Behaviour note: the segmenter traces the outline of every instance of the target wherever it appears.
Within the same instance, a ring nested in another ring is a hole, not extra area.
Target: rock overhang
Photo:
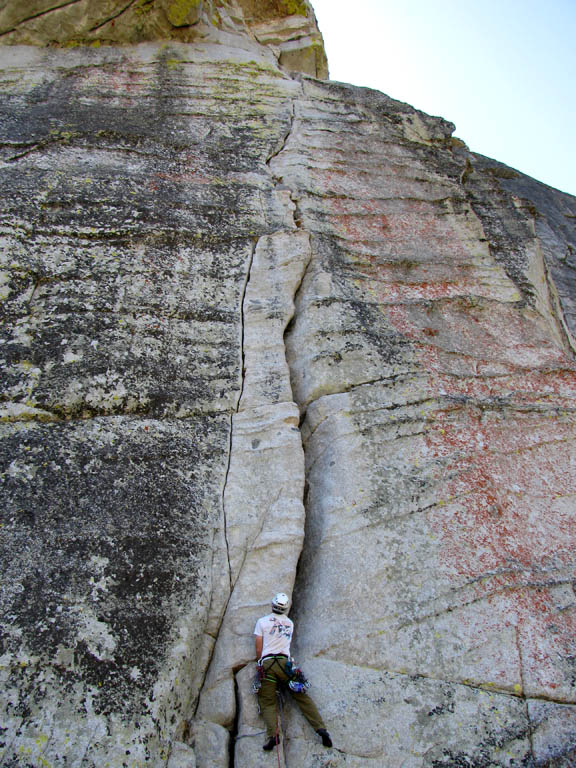
[[[9,1],[0,10],[0,44],[67,47],[135,44],[160,40],[187,43],[223,40],[222,35],[238,33],[251,35],[274,51],[276,57],[286,71],[302,72],[322,78],[329,76],[323,42],[312,7],[307,0],[271,0],[264,2],[249,0],[138,0],[128,3],[123,0],[78,0],[47,3],[42,0],[34,0],[25,4]]]

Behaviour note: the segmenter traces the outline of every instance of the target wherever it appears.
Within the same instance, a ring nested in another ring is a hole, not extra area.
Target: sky
[[[576,0],[380,0],[311,0],[325,42],[331,79],[373,88],[428,113],[441,116],[456,124],[454,135],[464,140],[471,150],[491,157],[560,190],[576,195]]]

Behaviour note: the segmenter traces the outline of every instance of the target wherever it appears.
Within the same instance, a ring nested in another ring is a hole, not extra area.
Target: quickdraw
[[[286,662],[285,669],[286,674],[291,678],[287,686],[294,692],[301,693],[306,693],[311,685],[301,669],[296,666],[293,659],[290,659]]]

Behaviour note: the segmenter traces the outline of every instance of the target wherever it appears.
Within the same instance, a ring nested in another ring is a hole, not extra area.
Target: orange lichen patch
[[[351,274],[359,295],[370,295],[371,305],[379,307],[386,325],[408,342],[411,363],[419,364],[431,407],[421,411],[424,432],[422,448],[407,461],[430,466],[435,496],[426,513],[430,542],[435,551],[438,583],[448,584],[452,610],[459,610],[458,631],[463,660],[453,667],[484,684],[487,679],[513,692],[555,696],[560,700],[573,700],[569,670],[570,660],[575,654],[576,604],[569,582],[576,577],[576,530],[573,523],[576,500],[576,368],[552,317],[546,317],[523,302],[520,288],[491,253],[482,224],[465,202],[450,194],[433,200],[418,180],[403,179],[388,167],[378,176],[382,190],[370,189],[367,199],[365,179],[313,167],[314,179],[335,195],[324,203],[339,243],[348,278]],[[441,629],[442,620],[432,619]]]
[[[151,86],[152,80],[151,73],[126,61],[121,66],[95,67],[86,67],[75,81],[75,88],[80,98],[89,97],[92,93],[96,93],[99,99],[110,97],[128,104],[135,103],[134,99],[147,93]]]
[[[435,285],[439,282],[449,283],[455,280],[468,282],[475,271],[472,265],[463,263],[441,262],[436,261],[432,270],[431,264],[407,259],[403,260],[394,256],[380,257],[369,252],[361,255],[354,253],[354,263],[359,274],[370,278],[382,286],[375,284],[372,288],[376,298],[385,303],[389,295],[389,291],[396,288],[400,292],[405,288],[410,289],[410,286]],[[382,293],[376,293],[380,289]]]
[[[488,417],[477,417],[467,409],[436,413],[437,420],[427,433],[427,451],[442,467],[442,497],[428,513],[427,521],[438,545],[438,567],[458,589],[467,588],[468,601],[489,600],[491,617],[487,623],[477,609],[464,620],[472,624],[477,642],[485,642],[500,627],[515,627],[523,679],[532,692],[550,694],[566,682],[567,657],[574,654],[575,618],[572,592],[572,607],[559,605],[552,593],[556,588],[576,577],[576,530],[573,524],[573,512],[576,501],[576,429],[573,419],[551,422],[538,413],[492,414]]]
[[[485,376],[439,375],[435,377],[436,391],[441,394],[480,401],[491,400],[499,400],[517,408],[539,408],[550,405],[556,409],[574,409],[576,405],[576,373],[569,371],[544,371],[526,372],[519,368],[515,375],[507,376]]]
[[[353,239],[360,239],[364,241],[378,240],[385,236],[389,231],[389,226],[388,217],[384,214],[371,214],[359,212],[360,213],[345,213],[339,214],[337,220],[339,232],[345,237]]]
[[[390,284],[381,293],[381,301],[386,302],[425,300],[435,300],[445,298],[455,298],[465,295],[490,296],[493,291],[490,286],[484,287],[478,283],[477,276],[473,275],[460,278],[456,275],[453,279],[446,281],[439,279],[419,282],[397,283]]]
[[[570,661],[576,653],[576,612],[573,607],[567,606],[558,601],[552,590],[542,589],[534,589],[518,594],[511,593],[500,598],[499,611],[503,621],[517,626],[518,649],[522,664],[525,693],[556,695],[573,702],[575,697],[570,674]]]
[[[491,582],[491,589],[481,602],[475,601],[469,610],[464,606],[458,613],[457,633],[460,646],[467,657],[474,659],[467,671],[474,680],[487,686],[507,689],[517,695],[536,695],[553,697],[568,701],[574,698],[570,673],[570,658],[574,656],[576,632],[576,612],[566,604],[560,589],[541,587],[530,584],[514,589],[506,589]]]
[[[441,497],[428,514],[428,524],[437,546],[439,570],[472,601],[490,601],[490,617],[476,607],[462,619],[471,626],[463,629],[472,647],[486,645],[490,650],[491,679],[499,686],[516,687],[540,695],[571,696],[567,686],[569,658],[574,655],[575,617],[573,608],[559,609],[554,596],[555,585],[576,577],[576,531],[572,522],[576,496],[576,426],[573,410],[576,399],[576,369],[564,350],[552,342],[540,317],[530,310],[498,302],[444,299],[430,303],[418,302],[381,307],[393,327],[414,342],[414,350],[428,376],[431,395],[456,399],[451,407],[431,413],[425,440],[426,458],[441,466]],[[514,628],[515,648],[508,643],[500,660],[491,640],[503,627]],[[509,662],[511,652],[518,654],[518,672],[513,672]]]
[[[416,303],[385,307],[384,310],[392,325],[405,336],[421,343],[423,363],[428,353],[425,348],[428,338],[422,328],[439,328],[439,333],[434,339],[433,348],[486,362],[491,361],[531,369],[574,367],[563,350],[556,345],[540,316],[529,310],[520,310],[515,306],[500,302],[485,303],[471,298],[464,297],[451,301],[441,301],[431,304]]]
[[[571,530],[571,507],[576,497],[576,487],[570,475],[569,462],[557,462],[535,474],[533,460],[541,460],[541,456],[532,455],[521,461],[499,455],[479,457],[466,468],[451,467],[451,471],[457,473],[456,479],[448,481],[445,486],[446,496],[454,501],[434,509],[429,515],[429,524],[441,541],[442,558],[448,569],[459,579],[476,579],[503,569],[539,571],[545,559],[557,568],[568,566],[573,562],[576,545],[576,532]],[[572,462],[576,454],[574,442],[570,452]],[[555,498],[551,498],[550,488],[554,489]]]
[[[454,410],[439,410],[434,413],[435,421],[431,423],[426,436],[427,449],[432,457],[453,456],[457,457],[499,454],[503,456],[531,449],[550,443],[554,444],[574,437],[574,422],[568,418],[564,421],[557,419],[552,425],[539,413],[529,413],[499,411],[484,414],[480,409],[469,407],[455,407]]]
[[[310,177],[313,187],[324,197],[331,195],[347,198],[348,205],[364,200],[373,194],[375,202],[384,205],[390,199],[397,204],[406,194],[406,184],[410,184],[411,196],[422,200],[446,197],[452,190],[443,182],[434,183],[429,179],[423,179],[423,171],[418,167],[411,169],[413,178],[406,179],[406,168],[402,166],[384,168],[376,180],[373,174],[374,157],[366,162],[366,168],[362,169],[361,164],[355,165],[353,174],[345,165],[340,169],[334,169],[334,151],[327,153],[315,148],[311,160]],[[330,169],[314,167],[318,164],[331,164]],[[344,154],[341,161],[347,162]]]
[[[454,216],[439,216],[438,206],[428,201],[416,200],[396,200],[393,205],[384,206],[381,201],[369,200],[355,201],[352,209],[349,200],[337,198],[330,200],[331,224],[342,238],[366,241],[377,241],[395,252],[400,260],[407,254],[419,254],[419,261],[430,261],[439,257],[448,258],[454,262],[469,260],[470,255],[463,242],[466,238],[456,225],[458,218]]]
[[[518,406],[552,405],[557,408],[573,408],[576,403],[576,367],[572,359],[550,339],[540,318],[533,312],[519,309],[512,305],[497,303],[475,305],[473,301],[457,300],[453,303],[439,302],[434,305],[398,305],[386,307],[385,312],[393,326],[415,342],[415,348],[422,366],[429,374],[432,393],[439,395],[449,395],[474,399],[503,398]]]
[[[516,632],[516,647],[521,675],[522,692],[526,695],[541,695],[559,698],[566,701],[575,701],[570,671],[571,661],[576,652],[576,612],[573,606],[565,605],[553,588],[528,587],[524,589],[505,592],[493,598],[491,603],[498,626],[514,627]]]
[[[379,304],[386,305],[438,301],[442,299],[457,299],[469,303],[477,299],[494,300],[495,296],[508,303],[513,303],[520,297],[514,287],[510,284],[502,270],[492,268],[479,257],[475,263],[437,258],[433,264],[415,261],[409,258],[395,259],[393,254],[379,255],[358,252],[357,248],[350,246],[348,258],[354,261],[355,272],[364,283],[364,287]],[[416,327],[412,331],[412,337],[417,339]]]

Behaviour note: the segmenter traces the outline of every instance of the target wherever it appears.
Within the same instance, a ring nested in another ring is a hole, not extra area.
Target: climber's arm
[[[259,660],[261,656],[262,652],[263,642],[263,636],[255,635],[255,637],[256,659]]]

